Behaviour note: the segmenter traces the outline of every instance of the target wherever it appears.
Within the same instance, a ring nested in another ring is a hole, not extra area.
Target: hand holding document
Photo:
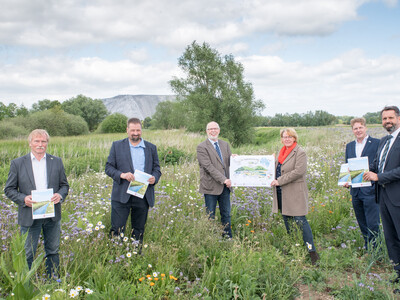
[[[38,219],[51,218],[55,216],[54,206],[54,202],[50,200],[53,196],[53,189],[44,189],[42,190],[33,190],[32,193],[32,218],[34,219]]]
[[[369,164],[368,157],[362,157],[356,158],[348,159],[348,164],[342,164],[341,167],[339,176],[338,185],[344,185],[346,182],[354,188],[362,187],[371,186],[371,181],[366,181],[363,177],[364,173],[369,172]]]
[[[152,175],[146,173],[138,170],[135,170],[134,174],[135,180],[131,181],[126,192],[134,196],[141,198],[143,198],[146,192],[147,188],[149,184],[149,179],[151,182]]]

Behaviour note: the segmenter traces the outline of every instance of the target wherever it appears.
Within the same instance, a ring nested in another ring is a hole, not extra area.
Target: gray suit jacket
[[[32,213],[32,208],[25,205],[24,199],[27,195],[31,195],[32,191],[36,189],[32,166],[30,153],[11,161],[10,169],[7,181],[4,190],[6,196],[18,205],[18,224],[25,227],[29,227],[33,224]],[[53,188],[53,192],[61,195],[62,199],[59,203],[55,205],[55,217],[52,218],[53,221],[57,221],[61,219],[61,204],[65,199],[68,194],[69,186],[65,173],[64,167],[61,158],[47,154],[46,155],[46,163],[48,188]]]
[[[222,162],[215,149],[214,145],[208,139],[197,146],[197,158],[199,163],[200,171],[200,183],[199,192],[203,194],[220,195],[223,191],[224,185],[224,181],[229,178],[229,171],[231,151],[228,143],[222,140],[218,140],[223,160]]]

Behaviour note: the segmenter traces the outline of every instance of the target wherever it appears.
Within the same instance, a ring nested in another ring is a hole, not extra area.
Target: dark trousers
[[[121,233],[125,233],[126,223],[130,213],[131,215],[131,224],[132,230],[131,237],[132,237],[141,244],[143,243],[143,238],[148,214],[149,206],[145,198],[141,199],[132,195],[127,203],[121,203],[117,201],[112,201],[111,224],[110,236],[120,235]]]
[[[223,191],[220,195],[204,194],[205,200],[206,209],[207,213],[211,219],[215,218],[216,205],[218,203],[221,216],[221,222],[224,227],[224,236],[229,237],[227,238],[232,238],[231,221],[231,214],[230,191],[225,185]]]
[[[379,232],[380,217],[379,210],[379,206],[376,202],[375,195],[370,196],[365,196],[361,197],[353,196],[352,201],[354,212],[365,242],[365,247],[367,250],[369,246],[374,248],[376,243],[376,237],[378,236]]]
[[[382,222],[384,234],[385,239],[389,257],[392,262],[393,262],[396,272],[400,273],[400,206],[394,206],[389,199],[387,194],[385,188],[380,188],[380,195],[379,197]]]

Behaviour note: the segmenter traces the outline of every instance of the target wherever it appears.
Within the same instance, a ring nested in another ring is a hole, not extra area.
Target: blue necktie
[[[216,142],[214,143],[216,151],[220,158],[223,163],[223,160],[221,152],[219,147],[218,142]]]
[[[390,142],[390,140],[394,137],[391,135],[389,135],[386,142],[385,147],[383,151],[383,152],[379,165],[378,169],[378,173],[382,173],[384,165],[385,165],[385,161],[388,153]]]

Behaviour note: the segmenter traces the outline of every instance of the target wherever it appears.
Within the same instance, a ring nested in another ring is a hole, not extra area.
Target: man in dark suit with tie
[[[224,228],[224,236],[231,238],[232,236],[231,225],[231,210],[230,195],[231,181],[229,178],[229,171],[231,151],[228,143],[218,138],[220,131],[219,124],[215,122],[211,122],[207,124],[206,130],[208,139],[201,143],[197,147],[197,154],[200,170],[200,185],[199,192],[204,194],[205,200],[206,210],[212,220],[215,216],[217,201],[219,206],[221,217],[221,222]]]
[[[46,261],[46,271],[49,278],[52,276],[58,276],[59,258],[59,249],[61,230],[61,205],[68,194],[69,188],[62,161],[60,158],[46,153],[47,146],[49,141],[49,135],[46,130],[36,129],[31,132],[28,138],[31,153],[13,160],[12,160],[8,177],[4,190],[6,196],[18,205],[18,223],[21,227],[21,234],[27,233],[27,238],[25,244],[26,257],[29,269],[31,268],[36,251],[41,232],[43,232],[44,246]],[[53,194],[51,200],[54,204],[54,210],[55,216],[51,218],[37,219],[33,219],[32,214],[32,204],[35,203],[32,198],[32,190],[53,189]]]
[[[371,187],[351,188],[350,192],[352,197],[352,202],[356,218],[365,241],[365,250],[375,246],[375,240],[379,232],[380,217],[379,210],[379,206],[376,201],[375,192],[375,186],[373,182]],[[347,164],[349,158],[368,157],[369,163],[372,163],[375,157],[379,144],[379,140],[371,137],[367,135],[366,119],[362,118],[353,118],[350,123],[351,127],[356,139],[346,145],[345,160]],[[344,185],[347,187],[350,185],[346,184]]]
[[[377,195],[380,206],[384,234],[389,256],[394,266],[397,276],[394,282],[400,282],[400,138],[399,134],[400,130],[400,123],[399,108],[396,106],[386,106],[381,112],[382,124],[389,134],[381,139],[375,159],[371,167],[371,171],[364,174],[364,179],[377,182]],[[396,289],[394,292],[398,293],[400,290]]]
[[[111,217],[111,225],[110,236],[119,235],[124,234],[126,223],[130,213],[131,214],[132,236],[135,240],[139,242],[139,249],[143,242],[143,237],[148,214],[149,207],[153,207],[155,202],[154,189],[155,184],[159,181],[161,174],[157,149],[155,145],[142,139],[142,130],[141,121],[136,118],[130,118],[127,123],[127,138],[113,142],[106,164],[105,173],[113,179],[113,185],[111,199],[112,208]],[[127,193],[128,187],[131,181],[135,180],[135,170],[139,170],[151,175],[148,186],[143,199]]]

